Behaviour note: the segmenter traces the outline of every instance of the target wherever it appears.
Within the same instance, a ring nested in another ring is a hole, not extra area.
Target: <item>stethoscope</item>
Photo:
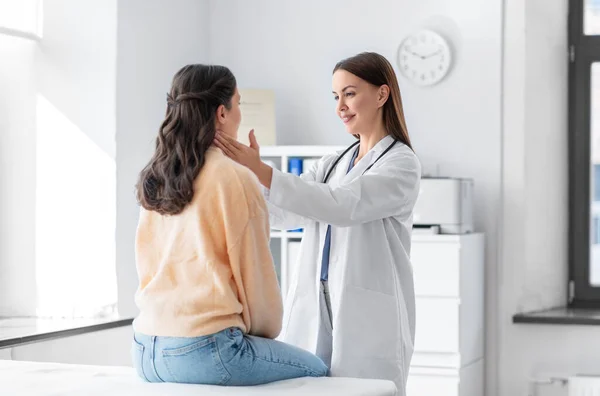
[[[347,148],[334,162],[332,166],[328,171],[323,179],[323,183],[327,183],[328,180],[331,174],[344,155],[348,153],[351,149],[357,146],[361,141],[357,141]],[[363,175],[380,159],[398,142],[394,138],[394,141],[378,156],[376,160],[367,167],[363,173]]]

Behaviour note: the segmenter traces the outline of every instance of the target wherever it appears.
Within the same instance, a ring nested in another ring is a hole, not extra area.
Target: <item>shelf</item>
[[[325,155],[334,153],[345,148],[344,146],[312,146],[290,145],[285,146],[269,146],[261,147],[260,150],[261,157],[279,157],[283,156],[294,157],[321,157]]]
[[[279,238],[296,239],[300,239],[303,237],[304,233],[303,232],[299,232],[279,231],[271,231],[270,235],[272,239],[273,238]]]
[[[433,234],[423,233],[417,230],[413,229],[411,237],[411,242],[423,242],[446,243],[456,243],[460,241],[473,236],[477,236],[481,234],[480,232],[467,233],[461,234]]]

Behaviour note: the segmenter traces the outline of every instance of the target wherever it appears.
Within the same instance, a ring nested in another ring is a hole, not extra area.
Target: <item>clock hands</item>
[[[422,57],[422,59],[426,59],[438,54],[442,52],[443,51],[439,50],[435,52],[426,56]]]
[[[407,49],[405,49],[405,51],[423,60],[427,59],[438,54],[442,52],[443,51],[439,50],[433,53],[424,56]]]
[[[404,50],[406,51],[413,55],[422,59],[425,59],[425,57],[423,57],[423,56],[412,51],[407,49]]]

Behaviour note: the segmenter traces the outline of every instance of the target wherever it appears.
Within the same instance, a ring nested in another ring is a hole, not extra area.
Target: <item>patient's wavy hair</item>
[[[163,215],[175,215],[181,212],[192,199],[194,194],[194,181],[204,164],[207,150],[212,145],[216,134],[215,119],[218,106],[223,105],[229,110],[232,105],[232,100],[236,87],[236,79],[230,70],[224,66],[195,64],[185,66],[175,74],[170,91],[167,95],[167,107],[166,116],[159,130],[154,154],[149,162],[140,173],[136,188],[137,200],[145,209],[158,212]]]

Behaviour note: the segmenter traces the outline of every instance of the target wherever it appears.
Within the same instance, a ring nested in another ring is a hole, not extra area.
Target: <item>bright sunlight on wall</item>
[[[38,297],[37,314],[43,317],[91,317],[115,313],[117,296],[115,261],[116,194],[116,161],[102,150],[45,98],[38,94],[37,101],[36,196],[36,277]]]

